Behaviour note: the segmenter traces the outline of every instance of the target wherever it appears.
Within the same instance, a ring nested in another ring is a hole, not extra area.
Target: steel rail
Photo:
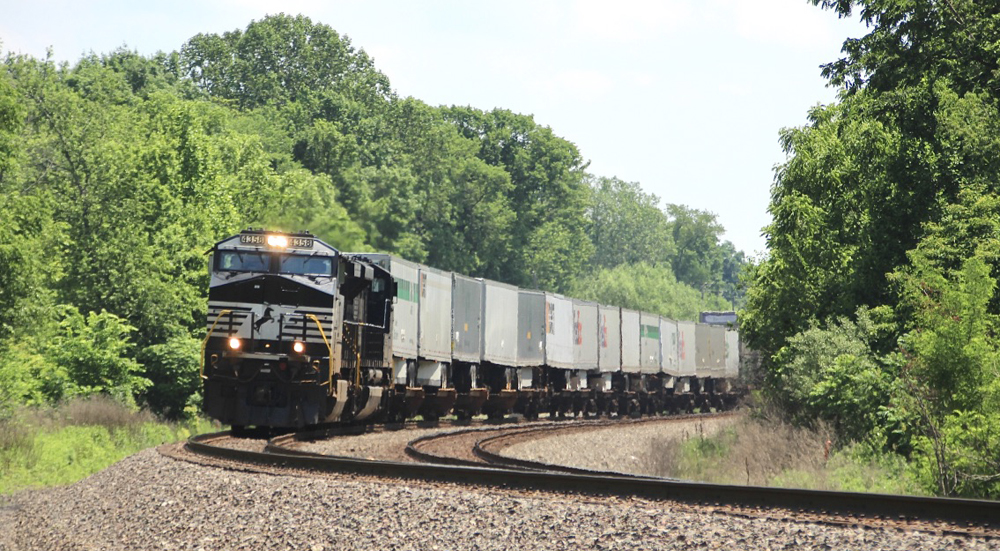
[[[185,446],[190,452],[217,458],[262,465],[326,472],[471,484],[476,485],[583,494],[637,497],[705,505],[723,505],[812,511],[826,515],[877,516],[900,520],[945,521],[967,526],[995,527],[1000,517],[1000,502],[974,499],[908,496],[712,484],[616,474],[589,474],[511,469],[492,466],[452,465],[395,462],[320,455],[309,452],[291,452],[285,447],[268,445],[271,451],[259,452],[212,446],[210,441],[226,436],[228,432],[192,436]]]
[[[404,451],[409,456],[422,462],[456,465],[482,466],[484,462],[515,469],[544,470],[593,474],[597,472],[565,466],[526,462],[520,464],[505,457],[487,452],[481,454],[477,452],[481,441],[500,441],[527,433],[563,430],[587,429],[653,422],[677,421],[732,416],[733,412],[721,412],[712,414],[679,415],[668,417],[650,417],[631,419],[612,418],[584,419],[558,419],[545,422],[534,422],[529,426],[518,426],[514,424],[483,426],[444,433],[429,434],[409,441]],[[487,437],[475,443],[472,452],[483,461],[477,461],[429,453],[420,449],[421,444],[437,440],[445,440],[478,432],[491,433],[504,430],[503,434]]]
[[[678,480],[673,478],[659,477],[640,475],[633,475],[612,471],[603,471],[522,459],[503,455],[489,449],[495,446],[501,446],[507,440],[527,434],[549,432],[556,429],[544,428],[531,428],[523,431],[502,434],[488,437],[476,442],[472,450],[474,455],[491,465],[521,470],[545,471],[598,476],[608,475],[627,476],[634,478],[640,478],[658,481],[665,480]],[[571,427],[560,427],[566,429]]]

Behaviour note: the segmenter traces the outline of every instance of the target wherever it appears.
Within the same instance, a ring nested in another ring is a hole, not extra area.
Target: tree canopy
[[[929,491],[947,494],[1000,496],[1000,457],[994,451],[1000,428],[1000,397],[997,393],[998,343],[995,336],[1000,301],[994,292],[1000,269],[996,228],[1000,227],[1000,130],[998,126],[997,49],[1000,37],[1000,3],[967,1],[911,2],[900,0],[811,0],[814,4],[845,17],[857,12],[869,26],[868,35],[844,42],[844,57],[823,67],[823,73],[840,91],[839,102],[811,109],[807,126],[782,130],[780,138],[788,158],[777,170],[769,209],[774,220],[766,229],[768,256],[748,269],[747,303],[740,322],[748,343],[764,352],[769,395],[789,410],[836,421],[846,437],[906,456]]]
[[[198,344],[204,335],[207,283],[205,252],[218,240],[249,226],[310,231],[342,250],[390,252],[446,270],[552,291],[584,290],[595,298],[616,299],[608,290],[632,285],[642,291],[628,305],[692,318],[699,307],[720,305],[722,288],[702,283],[732,279],[743,258],[719,238],[722,230],[713,215],[672,205],[666,211],[637,184],[592,176],[577,146],[531,117],[506,110],[431,106],[415,98],[399,98],[369,56],[332,28],[302,16],[278,14],[251,22],[245,29],[193,37],[174,52],[145,57],[126,49],[88,55],[72,65],[17,55],[4,57],[0,77],[0,363],[0,416],[15,404],[51,402],[81,394],[105,392],[173,417],[194,414],[199,407]],[[695,235],[683,260],[678,260],[677,236]],[[664,304],[661,294],[678,298],[683,307]],[[698,277],[673,276],[680,265]],[[633,206],[641,210],[642,219],[628,215]]]

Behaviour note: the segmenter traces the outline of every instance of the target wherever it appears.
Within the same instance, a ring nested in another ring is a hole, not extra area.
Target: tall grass
[[[660,476],[717,483],[828,490],[910,494],[921,494],[918,484],[907,474],[903,460],[874,454],[855,444],[837,450],[832,430],[827,427],[808,429],[793,426],[781,421],[745,416],[736,423],[711,436],[706,436],[698,430],[682,439],[654,440],[651,444],[655,473]]]
[[[47,487],[75,482],[145,448],[184,439],[196,432],[207,432],[213,429],[208,421],[199,420],[183,424],[160,422],[149,412],[132,410],[107,397],[100,396],[68,402],[56,408],[29,408],[18,411],[13,417],[0,420],[0,495],[28,488]]]

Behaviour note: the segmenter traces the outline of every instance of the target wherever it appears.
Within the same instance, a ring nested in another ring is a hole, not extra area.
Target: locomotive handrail
[[[199,371],[201,379],[206,379],[204,374],[205,358],[205,351],[207,347],[208,340],[210,339],[215,328],[222,316],[232,313],[233,309],[225,309],[220,311],[202,343],[200,354],[200,366]]]
[[[321,384],[328,386],[331,393],[333,390],[333,379],[334,355],[332,346],[326,336],[319,318],[314,314],[304,314],[314,321],[324,342],[328,349],[329,354],[329,358],[328,381]]]
[[[363,327],[374,328],[383,330],[387,329],[385,325],[370,324],[368,323],[347,320],[342,321],[345,325],[349,325]]]

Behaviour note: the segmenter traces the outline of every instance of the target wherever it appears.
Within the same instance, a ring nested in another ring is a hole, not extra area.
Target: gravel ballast
[[[406,445],[411,441],[426,435],[462,430],[461,427],[410,428],[403,430],[387,430],[357,435],[336,436],[325,440],[303,443],[298,447],[303,450],[328,455],[387,461],[409,462],[414,460],[405,454]]]
[[[947,548],[1000,549],[998,541],[918,533],[849,528],[718,515],[701,508],[643,500],[576,496],[334,475],[314,478],[233,471],[175,460],[150,448],[74,485],[53,490],[22,492],[0,502],[0,551],[45,550],[203,549],[207,550],[464,549],[875,549],[935,550]]]
[[[728,416],[701,419],[653,420],[644,422],[623,424],[588,431],[563,434],[555,432],[550,436],[514,444],[503,449],[501,454],[507,457],[592,470],[656,476],[662,475],[654,443],[667,443],[694,436],[709,436],[736,422],[740,417]]]

